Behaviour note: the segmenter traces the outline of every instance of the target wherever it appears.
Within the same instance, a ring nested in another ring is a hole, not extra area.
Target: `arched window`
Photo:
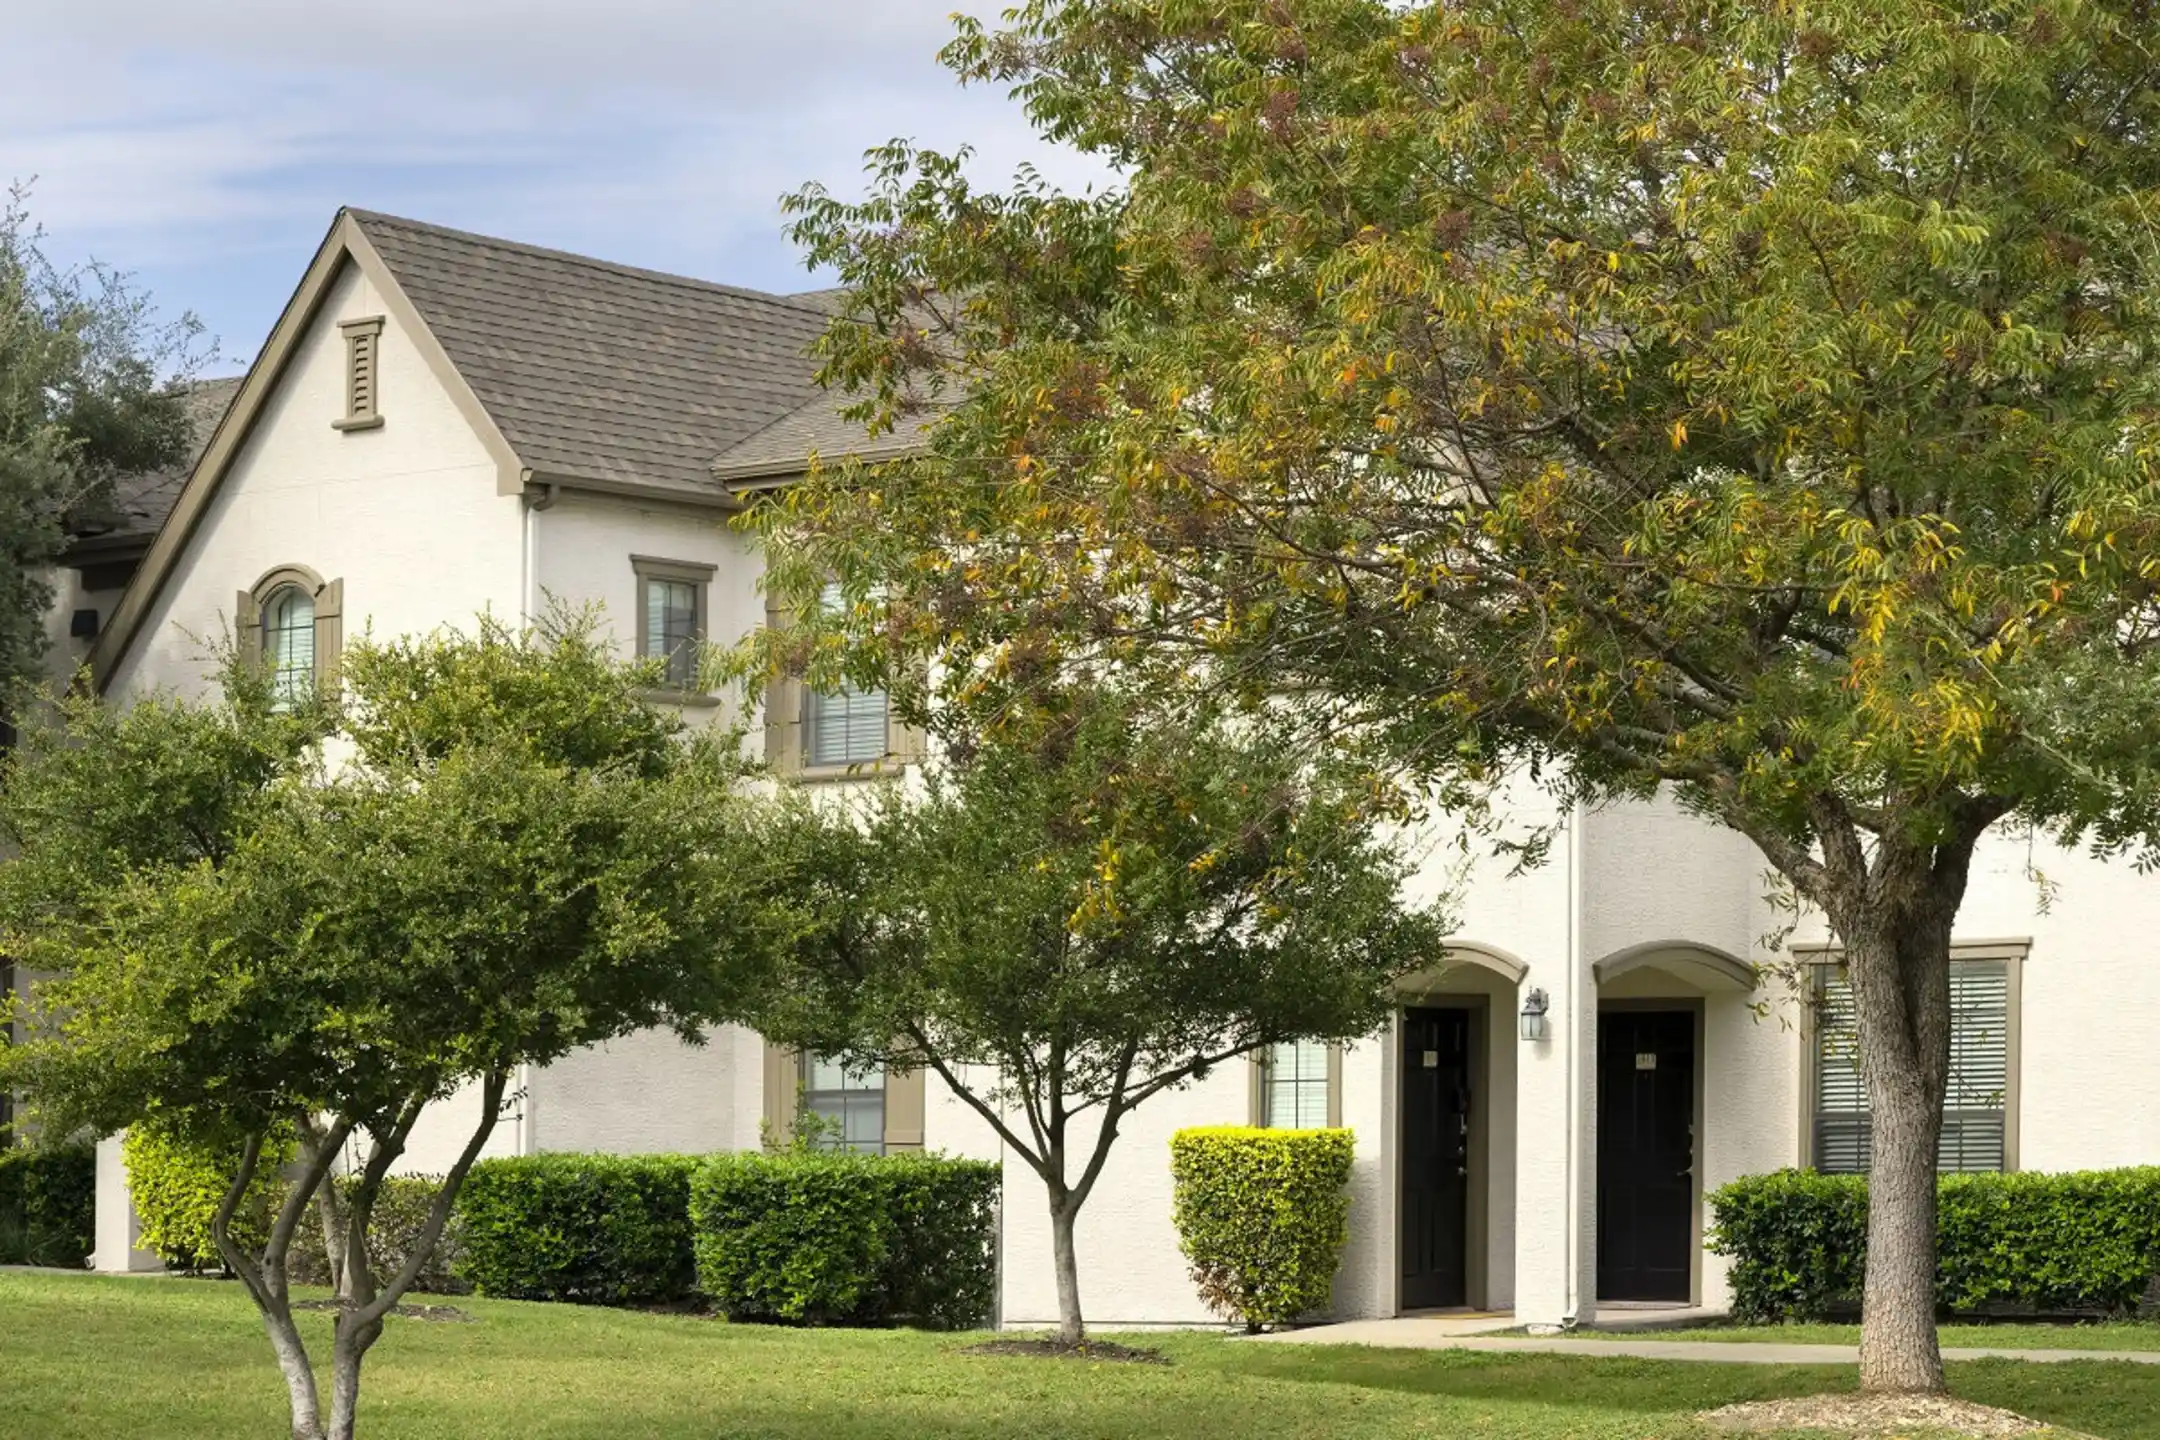
[[[316,673],[316,619],[314,597],[298,585],[288,584],[275,591],[263,606],[261,652],[276,701],[284,706],[311,695]]]
[[[260,668],[279,707],[286,707],[315,692],[335,668],[342,642],[342,580],[324,578],[305,566],[287,565],[274,568],[236,598],[236,632],[243,661]]]

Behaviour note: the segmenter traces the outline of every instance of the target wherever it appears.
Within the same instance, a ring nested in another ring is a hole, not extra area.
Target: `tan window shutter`
[[[885,1116],[884,1143],[886,1151],[922,1149],[924,1144],[926,1097],[925,1071],[920,1068],[903,1073],[888,1069],[885,1082]]]
[[[775,676],[768,680],[763,697],[766,763],[776,774],[790,774],[801,770],[803,751],[804,692],[800,681],[792,676]],[[768,631],[779,632],[791,621],[791,615],[768,594],[765,623]]]
[[[261,620],[258,602],[250,591],[237,591],[234,615],[235,641],[240,659],[251,666],[261,661]]]
[[[768,1042],[764,1046],[763,1083],[763,1116],[769,1137],[775,1145],[784,1145],[791,1141],[799,1098],[799,1053],[791,1048]]]
[[[315,661],[318,681],[325,681],[335,675],[342,645],[342,579],[333,579],[324,584],[315,597]]]

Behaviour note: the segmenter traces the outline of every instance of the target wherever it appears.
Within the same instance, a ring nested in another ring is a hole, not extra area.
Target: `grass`
[[[1939,1332],[1942,1345],[1946,1348],[2068,1349],[2160,1353],[2160,1322],[2124,1321],[2074,1324],[2016,1323],[1942,1325]],[[1858,1324],[1723,1325],[1687,1329],[1625,1332],[1586,1330],[1571,1332],[1579,1338],[1748,1343],[1857,1345],[1861,1334]]]
[[[578,1440],[743,1436],[878,1440],[928,1436],[1149,1437],[1433,1437],[1475,1434],[1505,1440],[1588,1440],[1695,1435],[1694,1412],[1730,1402],[1852,1388],[1850,1368],[1757,1366],[1250,1344],[1199,1334],[1144,1337],[1175,1361],[1166,1367],[960,1355],[970,1338],[902,1332],[786,1331],[683,1317],[460,1299],[477,1324],[395,1320],[369,1361],[361,1432],[371,1440]],[[284,1394],[253,1311],[234,1286],[204,1282],[0,1273],[0,1437],[51,1440],[122,1435],[148,1440],[207,1440],[284,1434]],[[1978,1362],[1953,1368],[1958,1393],[2110,1440],[2160,1440],[2160,1366]],[[311,1343],[328,1341],[328,1316],[306,1317]]]

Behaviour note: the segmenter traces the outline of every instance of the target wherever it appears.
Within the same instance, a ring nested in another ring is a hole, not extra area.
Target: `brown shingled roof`
[[[99,506],[92,525],[83,526],[71,537],[70,552],[108,552],[146,545],[170,513],[185,482],[245,379],[235,376],[189,383],[185,403],[192,438],[185,459],[170,468],[113,476],[108,505]]]
[[[920,422],[905,420],[893,431],[871,436],[862,422],[846,418],[842,412],[850,404],[850,396],[820,391],[791,411],[719,455],[710,468],[715,479],[740,486],[750,482],[791,478],[804,473],[808,456],[814,455],[829,465],[847,457],[873,462],[913,453],[924,448]]]
[[[643,270],[368,212],[349,211],[522,463],[544,478],[688,492],[710,499],[719,488],[711,468],[715,457],[806,404],[817,393],[808,349],[830,317],[819,303]]]

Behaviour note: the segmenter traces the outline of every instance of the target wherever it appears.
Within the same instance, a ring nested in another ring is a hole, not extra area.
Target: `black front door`
[[[1690,1011],[1614,1010],[1600,1014],[1598,1081],[1598,1299],[1688,1302],[1692,1297],[1691,1269],[1694,1247],[1694,1173],[1695,1015]]]
[[[1400,1306],[1406,1310],[1460,1306],[1467,1304],[1466,1232],[1471,1094],[1470,1013],[1467,1009],[1407,1009],[1403,1024],[1400,1232],[1401,1275]]]

